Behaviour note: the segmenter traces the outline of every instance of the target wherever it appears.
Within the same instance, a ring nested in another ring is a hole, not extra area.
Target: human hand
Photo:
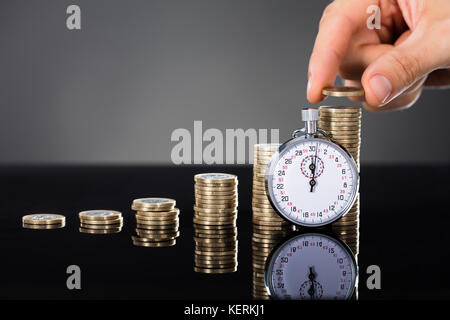
[[[333,85],[338,73],[345,81],[345,85],[353,85],[362,86],[365,91],[365,107],[372,111],[399,109],[411,106],[419,97],[424,86],[439,87],[450,86],[450,0],[336,0],[325,9],[319,26],[319,30],[309,64],[307,96],[310,103],[319,103],[324,97],[321,92],[324,87]],[[376,5],[380,8],[381,18],[381,29],[370,30],[366,23],[369,16],[366,11],[370,5]]]

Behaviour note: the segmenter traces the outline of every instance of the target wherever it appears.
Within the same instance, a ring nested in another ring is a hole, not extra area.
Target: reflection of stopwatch
[[[357,267],[354,255],[345,243],[330,236],[322,233],[306,233],[293,236],[274,249],[267,260],[265,275],[265,283],[269,294],[273,299],[312,300],[351,299],[355,288],[357,279]]]
[[[317,122],[319,117],[317,109],[302,109],[302,117],[306,124],[305,129],[294,131],[293,138],[282,145],[272,158],[266,172],[266,188],[272,205],[282,217],[297,225],[313,227],[326,225],[340,218],[349,211],[355,200],[359,186],[359,173],[355,161],[347,151],[337,144],[330,141],[325,132],[317,128]],[[318,137],[319,133],[325,137]]]

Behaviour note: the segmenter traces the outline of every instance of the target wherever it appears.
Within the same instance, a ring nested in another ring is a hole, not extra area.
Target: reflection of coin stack
[[[110,210],[89,210],[87,211],[83,211],[79,213],[80,222],[80,226],[79,230],[81,233],[98,234],[106,234],[119,233],[122,229],[123,224],[123,220],[121,212]]]
[[[237,230],[236,226],[237,212],[237,187],[238,181],[235,175],[220,173],[207,173],[205,174],[198,174],[194,177],[195,183],[195,198],[196,200],[194,208],[195,213],[193,218],[195,236],[194,237],[195,244],[194,267],[194,271],[205,273],[222,273],[235,272],[237,269]]]
[[[360,107],[319,107],[320,116],[319,127],[327,132],[331,139],[346,149],[354,158],[358,167],[360,162],[361,128],[361,117],[362,113]],[[341,237],[350,247],[356,255],[358,251],[359,225],[359,195],[358,195],[353,206],[345,216],[332,224],[333,231]]]
[[[136,210],[136,231],[137,235],[132,236],[134,246],[151,247],[166,247],[176,245],[176,239],[179,235],[179,209],[175,208],[176,200],[165,198],[143,198],[141,199],[135,199],[132,204],[132,210]]]
[[[264,284],[264,271],[266,259],[274,246],[284,237],[290,233],[293,229],[293,225],[281,218],[272,207],[268,199],[265,187],[265,172],[272,155],[279,149],[279,144],[256,144],[254,148],[253,190],[252,199],[253,223],[252,249],[253,255],[253,297],[256,299],[268,299],[269,297]]]
[[[61,215],[55,214],[45,213],[43,214],[35,214],[27,215],[22,218],[23,227],[29,229],[36,229],[40,230],[49,229],[54,229],[63,228],[65,225],[65,217]]]

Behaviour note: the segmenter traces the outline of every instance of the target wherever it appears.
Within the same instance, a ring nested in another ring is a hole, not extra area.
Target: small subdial
[[[307,156],[302,160],[301,165],[301,170],[303,175],[309,179],[312,179],[313,171],[314,173],[314,178],[318,177],[323,173],[324,169],[324,163],[320,157],[317,157],[317,160],[315,155],[309,155],[311,156]]]
[[[303,282],[300,287],[300,299],[306,299],[304,300],[311,299],[315,299],[313,300],[320,299],[323,295],[323,288],[321,284],[317,281],[313,280],[314,281],[308,280],[304,282]]]

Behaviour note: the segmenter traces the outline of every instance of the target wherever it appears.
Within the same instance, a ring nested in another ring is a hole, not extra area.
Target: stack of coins
[[[121,212],[110,210],[90,210],[86,211],[79,212],[80,226],[79,230],[81,233],[96,234],[108,234],[119,233],[122,229],[123,224],[123,220]]]
[[[47,229],[54,229],[63,228],[65,225],[65,216],[57,214],[45,213],[40,214],[34,214],[23,216],[22,220],[23,228],[44,230]]]
[[[350,248],[357,257],[359,250],[359,216],[360,212],[359,205],[359,194],[354,204],[348,213],[338,220],[331,225],[332,231],[340,237]]]
[[[175,208],[176,202],[175,200],[167,198],[142,198],[140,199],[135,199],[132,204],[132,209],[136,211],[136,235],[131,236],[134,246],[151,247],[166,247],[176,245],[176,238],[180,235],[179,228],[179,209]]]
[[[193,222],[195,235],[194,236],[195,245],[194,264],[194,271],[204,273],[223,273],[236,272],[238,263],[237,260],[237,245],[238,247],[236,222],[237,218],[237,204],[238,206],[237,189],[238,181],[237,176],[224,173],[206,173],[195,175],[194,179],[195,183],[195,201]]]
[[[320,107],[319,110],[320,119],[318,124],[319,128],[325,130],[331,139],[333,141],[344,147],[353,157],[359,168],[360,158],[361,134],[361,118],[362,112],[360,107]]]
[[[268,299],[269,297],[264,284],[264,270],[267,257],[274,246],[284,237],[294,230],[294,226],[290,223],[281,218],[271,205],[266,192],[265,183],[265,172],[272,156],[279,148],[280,144],[256,144],[254,148],[252,205],[253,219],[252,253],[253,263],[253,295],[254,299]]]
[[[360,161],[361,131],[361,121],[362,111],[360,107],[319,107],[320,118],[318,126],[327,132],[331,140],[345,148],[351,154],[359,169]],[[359,195],[358,195],[353,206],[347,214],[337,221],[332,224],[333,231],[341,237],[351,248],[356,256],[358,254],[359,232]]]

